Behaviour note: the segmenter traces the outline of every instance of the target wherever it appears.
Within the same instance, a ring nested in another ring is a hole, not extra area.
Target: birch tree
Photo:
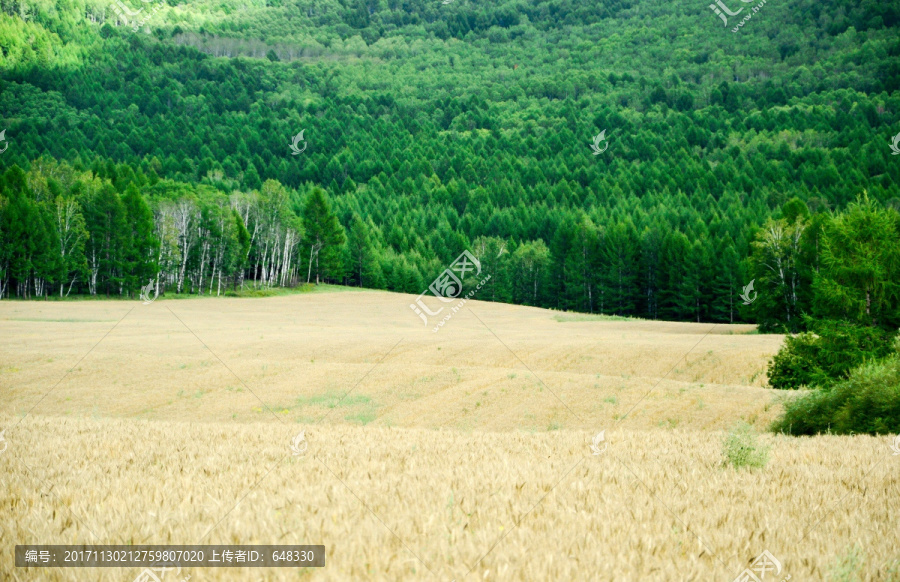
[[[181,293],[184,286],[185,276],[190,253],[196,243],[197,231],[195,227],[197,220],[197,208],[193,200],[184,198],[178,201],[174,207],[174,222],[175,232],[178,242],[180,265],[176,285],[177,292]]]
[[[754,251],[751,257],[752,269],[755,275],[755,290],[758,295],[752,309],[763,329],[773,330],[782,325],[791,332],[798,331],[800,325],[798,299],[800,279],[799,264],[802,237],[807,225],[806,218],[798,217],[792,224],[784,219],[770,219],[765,222],[755,241],[750,244]]]
[[[80,206],[74,198],[58,196],[55,201],[55,222],[59,244],[60,268],[59,288],[61,298],[68,280],[68,289],[64,292],[67,297],[79,276],[87,272],[87,261],[84,251],[88,233],[83,215]]]

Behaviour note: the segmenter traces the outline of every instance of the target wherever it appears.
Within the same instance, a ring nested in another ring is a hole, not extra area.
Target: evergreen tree
[[[232,273],[233,281],[233,288],[236,290],[239,278],[248,264],[248,258],[251,245],[251,237],[240,215],[236,210],[232,210],[232,214],[234,227],[234,236],[229,239],[234,242],[226,256],[226,271]]]
[[[306,234],[306,241],[305,248],[308,253],[308,262],[307,283],[314,276],[317,285],[322,277],[334,280],[339,280],[343,277],[342,248],[346,239],[345,233],[336,216],[333,212],[324,190],[316,187],[309,192],[303,208],[303,224]]]
[[[91,235],[88,241],[86,252],[89,270],[89,283],[91,294],[95,294],[102,288],[107,296],[113,293],[122,293],[126,282],[125,261],[125,254],[128,249],[128,228],[125,207],[112,185],[106,184],[89,198],[85,206],[85,221]]]
[[[126,189],[122,199],[122,203],[124,207],[127,233],[124,239],[123,259],[122,263],[125,288],[130,291],[134,291],[143,286],[156,277],[157,273],[156,257],[159,251],[159,242],[154,235],[154,221],[152,212],[135,184],[131,183]]]
[[[371,225],[362,220],[358,215],[354,214],[352,219],[347,242],[349,254],[349,262],[352,282],[361,287],[372,287],[377,288],[383,285],[383,281],[377,256],[377,251],[374,238],[374,230]]]
[[[900,227],[900,213],[880,208],[867,198],[850,205],[846,212],[839,215],[826,225],[822,242],[821,270],[814,283],[814,311],[817,317],[848,320],[859,325],[878,327],[895,330],[900,326]]]

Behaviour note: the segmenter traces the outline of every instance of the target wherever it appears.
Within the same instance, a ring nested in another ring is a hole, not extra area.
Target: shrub
[[[771,387],[781,389],[794,389],[804,386],[817,385],[827,381],[827,375],[817,363],[819,358],[820,348],[818,336],[808,331],[794,336],[785,337],[785,343],[768,364],[768,380]]]
[[[783,347],[771,360],[768,367],[769,384],[774,388],[793,389],[803,386],[825,386],[846,377],[851,370],[866,362],[886,357],[893,351],[894,332],[875,327],[862,326],[835,320],[807,320],[807,326],[813,331],[787,337]]]
[[[752,468],[763,467],[768,462],[769,448],[758,443],[758,437],[752,427],[745,422],[741,422],[729,432],[724,441],[723,450],[726,464],[730,464],[736,468],[748,467]]]
[[[772,425],[773,430],[796,435],[810,435],[827,432],[839,434],[857,433],[876,434],[887,434],[900,433],[900,354],[896,354],[881,361],[866,363],[853,370],[848,378],[786,402],[784,415]]]

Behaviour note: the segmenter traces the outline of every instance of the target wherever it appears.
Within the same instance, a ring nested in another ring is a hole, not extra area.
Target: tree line
[[[295,190],[269,179],[256,191],[226,193],[211,186],[150,179],[126,165],[96,162],[90,169],[41,157],[27,172],[15,166],[0,176],[0,297],[34,298],[80,294],[133,297],[151,280],[156,291],[216,296],[249,284],[256,288],[287,287],[305,283],[327,282],[419,294],[460,252],[468,249],[481,261],[482,277],[491,276],[479,293],[479,299],[586,312],[661,319],[722,322],[757,321],[763,331],[799,331],[805,328],[803,316],[822,312],[825,300],[850,302],[842,286],[821,275],[843,269],[849,278],[862,269],[883,275],[884,267],[862,263],[850,241],[835,234],[844,214],[794,198],[751,230],[733,218],[748,210],[735,196],[724,196],[710,220],[694,211],[679,221],[661,218],[665,205],[643,208],[638,205],[589,212],[518,208],[520,221],[543,215],[549,226],[547,240],[479,235],[467,238],[456,214],[428,215],[429,220],[389,228],[356,211],[348,198],[335,197],[311,183]],[[879,324],[900,325],[896,313],[896,285],[889,277],[865,291],[867,313]],[[892,249],[893,224],[887,218],[867,233]],[[749,305],[741,299],[741,291],[753,280],[758,295]],[[888,205],[884,216],[896,216],[899,205]],[[833,292],[826,294],[815,290],[830,285]],[[433,197],[440,187],[425,190]]]
[[[312,4],[284,0],[249,8],[233,1],[191,3],[198,10],[187,20],[176,10],[154,14],[153,30],[137,33],[103,16],[94,0],[0,1],[0,106],[9,147],[0,157],[4,183],[3,297],[85,294],[128,296],[152,278],[167,292],[216,294],[242,286],[287,286],[315,280],[418,293],[464,248],[476,252],[493,277],[479,295],[494,300],[589,312],[688,321],[759,321],[768,328],[796,329],[809,301],[805,250],[789,253],[776,282],[750,258],[759,242],[776,254],[803,229],[816,232],[815,218],[846,207],[862,192],[883,206],[900,204],[900,166],[887,147],[900,111],[896,6],[841,0],[830,10],[807,0],[797,10],[771,5],[771,16],[743,29],[740,46],[723,43],[719,20],[702,5],[685,8],[660,0],[582,5],[560,0],[492,4],[326,0]],[[803,224],[767,225],[796,197],[811,213]],[[262,58],[215,58],[203,52],[207,39],[227,53],[262,54],[261,42],[275,49]],[[745,306],[738,294],[753,279],[761,293],[758,302]],[[594,157],[588,144],[605,129],[610,148]],[[287,144],[302,129],[309,146],[293,157]],[[320,187],[319,217],[307,217],[309,198]],[[776,300],[762,290],[779,289]]]
[[[131,297],[151,282],[155,291],[217,296],[243,285],[248,276],[257,288],[297,285],[301,281],[319,281],[324,271],[335,272],[335,253],[344,246],[344,234],[323,190],[314,188],[306,194],[299,216],[291,206],[291,193],[275,181],[268,181],[257,191],[227,196],[208,188],[193,189],[184,185],[142,191],[134,181],[117,189],[111,181],[57,162],[41,159],[26,173],[15,165],[0,178],[0,297],[36,298],[80,294]]]

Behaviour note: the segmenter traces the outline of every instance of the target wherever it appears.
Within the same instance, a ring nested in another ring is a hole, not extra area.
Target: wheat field
[[[900,507],[900,456],[892,456],[888,438],[823,436],[802,439],[763,433],[771,458],[762,469],[736,469],[723,463],[722,442],[727,430],[743,419],[762,431],[778,415],[782,396],[765,387],[765,364],[781,343],[781,336],[753,334],[750,326],[628,321],[471,301],[435,334],[408,308],[414,297],[380,292],[334,291],[254,299],[224,298],[140,301],[0,302],[0,425],[6,447],[0,456],[0,580],[134,580],[137,568],[71,569],[14,568],[15,544],[325,544],[326,567],[306,569],[192,568],[180,574],[198,580],[733,580],[765,549],[784,566],[777,580],[900,580],[897,518]],[[304,455],[292,455],[291,440],[303,430],[309,446]],[[604,430],[604,451],[592,455],[592,437]]]

